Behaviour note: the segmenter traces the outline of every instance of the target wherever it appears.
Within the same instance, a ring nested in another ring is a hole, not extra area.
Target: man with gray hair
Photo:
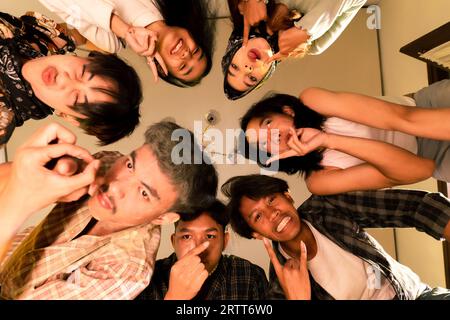
[[[89,189],[90,196],[85,196],[78,201],[64,204],[58,204],[46,218],[27,235],[0,270],[1,298],[8,299],[133,299],[147,286],[152,275],[157,251],[160,240],[160,225],[176,221],[180,215],[194,214],[203,204],[215,198],[218,182],[216,170],[195,140],[193,133],[170,122],[159,122],[149,127],[145,134],[146,142],[127,156],[114,152],[102,152],[96,155],[103,162],[96,179]],[[184,130],[191,146],[188,151],[184,150],[183,157],[191,160],[176,165],[172,160],[172,150],[180,141],[172,139],[174,130]],[[66,163],[66,168],[76,166]],[[200,156],[202,161],[193,161]]]

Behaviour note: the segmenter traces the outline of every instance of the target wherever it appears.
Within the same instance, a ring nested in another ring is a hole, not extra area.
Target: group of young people
[[[450,118],[450,81],[444,80],[406,97],[378,99],[358,94],[311,88],[303,89],[299,97],[275,93],[251,106],[239,122],[245,137],[239,152],[266,169],[274,166],[284,173],[302,175],[312,196],[296,209],[285,180],[258,174],[231,178],[220,188],[228,200],[226,205],[218,200],[218,172],[189,130],[164,120],[147,128],[144,145],[125,156],[117,152],[103,152],[93,155],[76,144],[76,137],[67,129],[54,123],[39,130],[17,150],[14,162],[0,165],[1,245],[0,297],[6,299],[313,299],[450,299],[450,290],[427,287],[413,271],[397,262],[363,229],[373,227],[413,227],[437,239],[450,240],[450,201],[441,194],[409,190],[379,190],[392,186],[416,182],[432,176],[450,182],[449,133],[444,119]],[[53,113],[97,137],[104,146],[131,134],[139,122],[139,106],[142,100],[141,82],[135,70],[115,54],[126,45],[146,60],[155,78],[183,88],[198,85],[212,68],[213,27],[209,2],[198,0],[76,0],[39,0],[68,24],[59,24],[35,11],[18,18],[0,12],[0,145],[8,142],[15,128],[29,119],[41,119]],[[284,58],[323,53],[340,35],[366,1],[356,0],[227,0],[234,29],[222,61],[225,96],[236,100],[261,87]],[[229,240],[228,224],[242,237],[263,240],[272,265],[268,281],[262,268],[240,257],[222,254]],[[171,237],[174,253],[166,259],[155,261],[161,235],[160,225],[174,223],[175,230]],[[182,130],[191,141],[183,163],[174,163],[171,153],[180,140],[172,140],[175,130]],[[18,232],[26,217],[52,203],[59,203],[38,226]],[[67,55],[79,46],[99,49],[85,57]]]

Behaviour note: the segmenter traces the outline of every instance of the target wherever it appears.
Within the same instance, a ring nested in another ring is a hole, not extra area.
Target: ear
[[[228,244],[230,236],[230,233],[228,232],[224,232],[224,241],[223,250],[225,250]]]
[[[179,220],[180,217],[178,213],[170,212],[163,214],[158,217],[152,221],[153,224],[162,225],[173,223],[178,220]]]
[[[175,249],[174,241],[175,239],[175,234],[174,232],[171,236],[171,241],[173,249]]]
[[[74,117],[70,115],[57,111],[59,112],[55,112],[54,114],[62,118],[66,121],[70,123],[75,126],[79,127],[80,126],[80,122]]]
[[[290,191],[287,191],[283,193],[286,198],[292,203],[294,203],[294,201],[292,197],[289,192]]]
[[[244,15],[244,1],[239,1],[238,5],[238,9],[241,15]]]
[[[264,237],[260,234],[256,232],[252,232],[252,235],[254,239],[263,240]]]
[[[291,116],[293,118],[295,117],[295,113],[293,109],[289,106],[283,106],[282,109],[283,113],[285,113],[287,115]]]

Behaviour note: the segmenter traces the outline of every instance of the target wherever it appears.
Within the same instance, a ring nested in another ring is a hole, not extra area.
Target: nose
[[[280,214],[279,210],[275,209],[271,212],[270,219],[270,221],[274,221],[278,216]]]
[[[188,59],[192,57],[192,54],[190,48],[187,48],[187,49],[183,51],[182,56],[181,54],[182,59]]]
[[[253,71],[253,67],[249,64],[247,64],[244,66],[244,70],[247,72],[245,73],[251,73]]]
[[[108,192],[114,199],[122,199],[125,195],[125,190],[122,183],[118,180],[114,180],[109,183]]]

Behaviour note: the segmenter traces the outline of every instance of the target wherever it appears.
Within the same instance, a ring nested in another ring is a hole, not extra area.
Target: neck
[[[112,223],[97,221],[94,219],[92,220],[95,220],[95,224],[85,233],[88,235],[99,236],[103,236],[107,235],[123,230],[127,228],[127,226],[120,225]]]
[[[292,257],[299,259],[301,251],[300,245],[300,241],[304,241],[307,251],[307,260],[314,258],[317,253],[317,244],[315,239],[308,225],[302,222],[301,225],[300,231],[294,239],[281,243],[282,249]]]

